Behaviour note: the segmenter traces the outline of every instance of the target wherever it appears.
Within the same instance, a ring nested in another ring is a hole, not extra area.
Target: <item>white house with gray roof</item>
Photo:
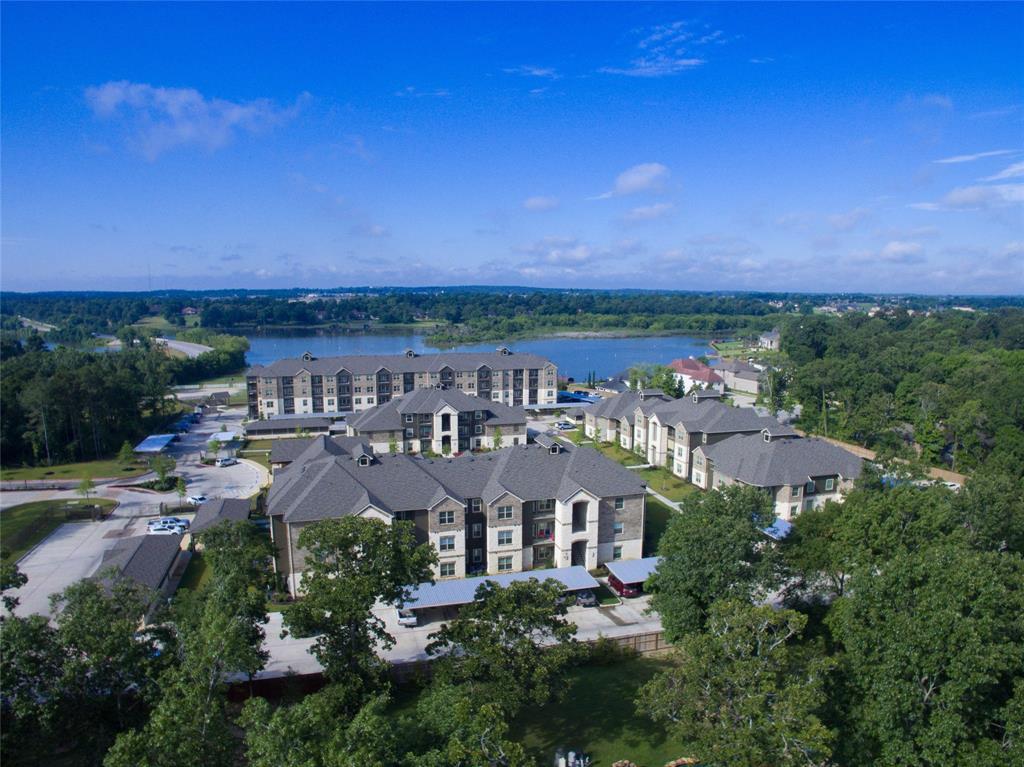
[[[326,437],[313,438],[305,452],[276,474],[267,502],[272,534],[278,550],[277,568],[285,575],[293,595],[299,590],[306,555],[297,542],[303,527],[319,520],[354,515],[390,522],[396,519],[413,521],[418,540],[431,543],[440,555],[435,577],[452,578],[474,573],[496,573],[578,565],[592,569],[607,561],[642,557],[646,484],[635,474],[591,449],[554,443],[522,445],[480,454],[466,454],[453,458],[431,459],[405,454],[378,454],[359,446],[349,450]]]
[[[704,489],[719,488],[730,485],[739,484],[761,488],[771,493],[777,518],[790,520],[803,510],[817,507],[829,500],[842,501],[842,493],[851,488],[862,469],[861,459],[840,447],[822,439],[781,436],[766,429],[757,434],[731,436],[717,443],[698,446],[694,451],[693,483]]]
[[[509,406],[499,402],[470,395],[455,389],[417,389],[398,398],[353,415],[347,421],[350,434],[365,439],[377,453],[387,452],[453,454],[469,450],[492,449],[527,443],[526,413],[522,408]]]
[[[644,402],[668,402],[673,399],[659,390],[649,389],[637,392],[629,391],[607,397],[587,408],[584,414],[584,429],[586,436],[600,442],[609,442],[619,444],[626,449],[631,449],[632,443],[631,439],[634,414],[638,406]]]
[[[528,406],[557,403],[557,366],[549,360],[534,354],[516,353],[504,346],[493,352],[451,352],[421,355],[411,350],[395,355],[359,355],[318,358],[307,352],[299,358],[283,359],[266,366],[254,366],[247,371],[248,414],[250,419],[297,413],[349,414],[380,405],[418,389],[452,389],[510,406]]]

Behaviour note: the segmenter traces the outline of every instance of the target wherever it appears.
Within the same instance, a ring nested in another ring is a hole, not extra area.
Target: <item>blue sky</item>
[[[1024,4],[351,4],[2,4],[2,287],[7,290],[478,284],[823,291],[1023,293],[1024,284]]]

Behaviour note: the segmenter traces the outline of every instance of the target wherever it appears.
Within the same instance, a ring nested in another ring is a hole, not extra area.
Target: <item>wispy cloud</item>
[[[722,44],[728,41],[723,32],[706,27],[696,28],[687,21],[678,21],[641,30],[643,36],[637,43],[638,55],[625,66],[606,66],[598,70],[604,73],[649,78],[676,74],[703,65],[707,60],[693,49],[714,44]]]
[[[410,85],[396,92],[395,95],[399,97],[430,98],[447,98],[451,96],[450,90],[443,88],[439,88],[423,91],[414,86]]]
[[[519,66],[506,68],[502,70],[508,74],[514,74],[555,80],[561,77],[557,70],[551,67],[545,67],[529,65],[521,65]]]
[[[373,238],[380,238],[390,236],[390,231],[382,225],[366,222],[360,222],[350,227],[349,233],[354,236]]]
[[[850,231],[869,216],[869,210],[863,207],[859,207],[849,211],[828,216],[828,222],[832,229],[836,231]]]
[[[97,117],[110,120],[123,119],[130,123],[133,133],[130,140],[148,160],[154,160],[166,151],[188,145],[199,146],[211,151],[224,147],[240,132],[256,133],[282,123],[294,117],[309,96],[303,93],[292,106],[280,107],[267,99],[237,101],[205,96],[194,88],[171,88],[121,80],[88,87],[85,91],[86,102]]]
[[[344,151],[368,163],[374,161],[374,154],[370,151],[366,145],[365,139],[360,135],[350,135],[346,137],[343,145]]]
[[[558,197],[548,196],[532,196],[523,201],[522,206],[525,210],[536,212],[553,210],[559,207],[560,203]]]
[[[663,189],[670,175],[669,169],[661,163],[643,163],[631,167],[618,175],[615,181],[614,188],[591,199],[606,199],[619,196],[625,196],[643,192],[657,192]]]
[[[1024,184],[994,184],[992,185],[976,185],[961,187],[952,190],[937,202],[924,202],[911,204],[910,207],[921,210],[935,211],[946,210],[987,210],[1007,207],[1024,202]]]
[[[748,59],[749,63],[761,65],[762,64],[766,64],[773,63],[776,59],[769,57],[756,57]]]
[[[981,180],[985,181],[996,181],[1017,178],[1024,176],[1024,162],[1018,162],[1011,165],[999,172]]]
[[[652,205],[635,207],[629,211],[623,216],[623,220],[628,223],[638,223],[656,220],[667,216],[673,212],[674,205],[670,203],[657,203]]]
[[[969,154],[953,156],[933,161],[936,164],[959,164],[973,162],[984,158],[1016,154],[1019,150],[1004,149],[999,150],[993,150]]]
[[[947,110],[952,110],[954,106],[952,98],[945,94],[933,93],[931,94],[926,94],[919,99],[919,103],[925,106],[929,106]]]

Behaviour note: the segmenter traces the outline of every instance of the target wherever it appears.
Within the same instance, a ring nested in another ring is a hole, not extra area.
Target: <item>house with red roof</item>
[[[676,381],[682,385],[684,393],[688,393],[694,389],[711,389],[722,392],[724,388],[724,379],[716,373],[707,365],[691,357],[673,360],[668,366],[673,370]]]

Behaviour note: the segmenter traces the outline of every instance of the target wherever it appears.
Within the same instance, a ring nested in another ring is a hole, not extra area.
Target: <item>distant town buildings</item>
[[[772,351],[779,351],[781,347],[780,342],[781,338],[779,330],[776,328],[759,336],[758,343],[758,348],[763,350]]]
[[[494,352],[457,352],[421,355],[409,350],[399,355],[376,355],[317,358],[308,352],[299,358],[279,360],[267,366],[255,366],[247,372],[248,413],[250,418],[264,418],[284,414],[309,413],[346,413],[371,408],[418,389],[434,388],[458,390],[470,395],[515,407],[555,403],[557,399],[557,367],[549,360],[534,354],[514,353],[505,346]]]

